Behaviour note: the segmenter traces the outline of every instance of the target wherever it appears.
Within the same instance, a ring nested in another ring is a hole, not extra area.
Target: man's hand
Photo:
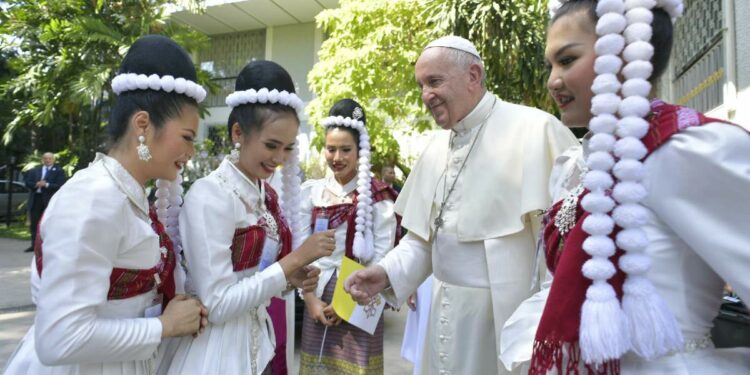
[[[378,265],[374,265],[361,270],[356,271],[349,276],[345,281],[344,286],[345,291],[349,293],[355,301],[363,305],[369,303],[372,298],[390,285],[387,274],[383,268]]]
[[[417,305],[417,292],[412,293],[407,300],[407,304],[411,311],[416,311]]]
[[[35,185],[37,188],[41,188],[46,187],[47,183],[45,180],[39,180],[41,181],[37,181]]]

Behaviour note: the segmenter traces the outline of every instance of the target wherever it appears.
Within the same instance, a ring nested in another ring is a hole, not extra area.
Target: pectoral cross
[[[438,215],[435,219],[434,222],[435,228],[435,232],[437,232],[442,226],[445,222],[446,221],[442,218],[444,210],[444,204],[442,204],[439,211]]]

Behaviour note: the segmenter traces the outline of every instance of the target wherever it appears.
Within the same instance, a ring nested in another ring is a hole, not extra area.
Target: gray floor
[[[0,369],[4,368],[6,361],[28,329],[33,324],[34,312],[34,307],[31,303],[29,286],[30,264],[33,253],[24,253],[23,250],[28,247],[28,241],[22,241],[0,238]],[[385,368],[385,374],[411,374],[413,365],[400,357],[400,350],[406,316],[406,308],[399,312],[385,311],[385,322],[384,354]],[[296,364],[290,370],[293,375],[299,371]],[[297,347],[296,358],[299,356]]]

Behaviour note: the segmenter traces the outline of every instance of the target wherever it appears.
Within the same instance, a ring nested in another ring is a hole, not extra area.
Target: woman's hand
[[[289,282],[295,287],[303,290],[303,293],[310,293],[315,291],[317,287],[319,279],[320,269],[316,267],[310,266],[306,266],[301,268],[294,272],[290,275]]]
[[[328,318],[333,309],[330,306],[320,299],[316,297],[313,293],[304,293],[304,299],[308,313],[313,320],[326,326],[330,326],[334,325],[332,321]],[[327,311],[329,315],[326,315]]]
[[[168,304],[161,316],[158,318],[162,324],[162,337],[170,337],[191,335],[195,335],[203,331],[208,323],[207,318],[208,311],[198,300],[185,295],[180,294],[175,296]]]
[[[335,248],[335,240],[334,236],[335,230],[331,230],[321,231],[310,235],[300,247],[292,253],[297,254],[302,257],[306,265],[322,257],[331,255]]]

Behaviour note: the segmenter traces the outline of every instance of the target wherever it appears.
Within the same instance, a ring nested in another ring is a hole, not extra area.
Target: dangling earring
[[[239,162],[240,156],[240,149],[239,151],[241,144],[238,142],[234,144],[234,148],[232,149],[228,158],[230,162],[235,163]]]
[[[139,145],[137,147],[138,158],[143,161],[147,161],[151,159],[152,155],[151,157],[150,151],[148,147],[145,143],[145,136],[141,135],[138,138]]]

